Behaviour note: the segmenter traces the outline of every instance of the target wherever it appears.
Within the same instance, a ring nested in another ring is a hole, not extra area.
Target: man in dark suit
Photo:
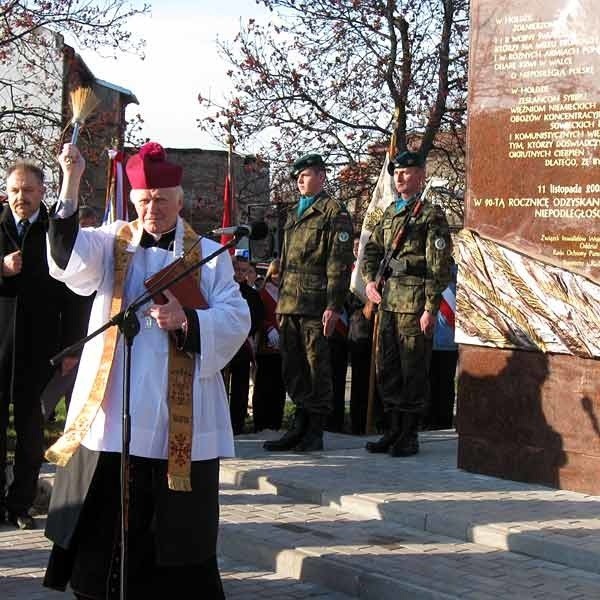
[[[66,286],[49,276],[46,254],[47,211],[42,202],[45,191],[42,170],[29,162],[20,162],[10,167],[7,173],[7,201],[0,214],[0,355],[0,522],[8,521],[21,529],[30,529],[35,526],[29,511],[35,499],[38,477],[44,449],[42,414],[40,403],[41,392],[53,373],[48,359],[60,349],[60,340],[65,338],[64,328],[70,321],[62,318],[70,309]],[[10,486],[6,488],[7,434],[10,403],[13,407],[16,446],[14,456],[14,478]]]

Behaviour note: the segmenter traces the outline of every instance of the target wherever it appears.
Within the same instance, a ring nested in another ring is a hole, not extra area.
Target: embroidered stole
[[[167,396],[169,411],[168,472],[168,488],[177,491],[191,491],[191,457],[193,430],[193,379],[195,364],[195,357],[177,349],[174,337],[169,335],[168,389]],[[80,412],[61,436],[45,453],[47,461],[64,467],[80,445],[88,431],[103,401],[116,350],[118,338],[118,329],[112,326],[104,334],[104,345],[100,364],[89,396]],[[114,250],[114,281],[110,312],[111,319],[123,309],[123,289],[130,262],[135,253],[126,251],[134,238],[139,239],[140,223],[136,220],[121,227],[116,236]],[[195,244],[199,237],[184,220],[184,261],[186,268],[201,260],[201,244]],[[198,286],[200,281],[200,268],[190,272]]]

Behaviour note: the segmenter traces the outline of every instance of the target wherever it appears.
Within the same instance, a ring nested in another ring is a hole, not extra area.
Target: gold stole
[[[168,459],[168,488],[177,491],[191,491],[191,457],[193,430],[193,379],[195,364],[195,357],[177,349],[173,336],[169,336],[168,389],[169,424]],[[104,333],[104,342],[101,360],[90,394],[81,411],[61,436],[45,453],[46,459],[50,462],[64,467],[80,445],[88,431],[103,401],[116,350],[118,338],[118,329],[113,326]],[[138,232],[141,224],[136,220],[121,227],[116,236],[114,250],[114,282],[110,313],[111,319],[123,309],[123,289],[126,276],[133,253],[126,250]],[[192,228],[184,221],[184,261],[186,268],[201,260],[200,244],[195,244],[199,238]],[[200,269],[190,272],[199,286]]]

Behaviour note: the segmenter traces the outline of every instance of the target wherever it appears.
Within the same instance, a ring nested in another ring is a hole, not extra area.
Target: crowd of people
[[[283,429],[287,395],[295,408],[282,437],[264,442],[266,452],[323,450],[323,430],[364,434],[367,429],[367,398],[374,400],[374,419],[382,437],[366,445],[367,452],[386,452],[395,457],[418,453],[418,428],[452,427],[456,350],[453,344],[453,300],[455,275],[448,224],[441,209],[421,197],[425,176],[424,158],[407,150],[390,160],[389,170],[398,194],[370,235],[361,265],[357,262],[359,238],[345,205],[326,193],[327,166],[320,154],[307,154],[294,161],[291,173],[301,196],[287,214],[280,257],[272,261],[263,277],[245,255],[229,256],[219,244],[197,234],[179,214],[183,206],[182,167],[170,162],[160,144],[149,142],[127,161],[126,170],[138,219],[99,226],[94,213],[79,205],[79,185],[86,161],[75,145],[65,144],[58,159],[62,172],[61,196],[49,211],[45,208],[43,171],[29,162],[16,163],[7,174],[7,202],[0,216],[0,316],[4,329],[0,346],[0,518],[23,530],[36,527],[30,513],[44,451],[43,420],[40,398],[53,373],[49,358],[91,332],[97,332],[82,350],[64,358],[57,368],[76,373],[63,434],[44,454],[58,467],[45,532],[53,544],[44,585],[64,592],[68,585],[78,598],[115,597],[120,585],[123,450],[123,427],[127,427],[128,524],[127,589],[133,597],[162,598],[201,584],[207,598],[223,598],[216,556],[219,460],[234,455],[233,436],[244,432],[250,404],[254,431]],[[185,286],[164,289],[132,316],[127,309],[180,260],[189,270]],[[7,432],[12,403],[16,436],[13,482],[6,486]],[[366,285],[366,299],[349,292],[352,269],[359,269]],[[352,367],[349,428],[346,424],[346,375],[349,361]],[[130,421],[122,419],[123,393],[128,394]]]

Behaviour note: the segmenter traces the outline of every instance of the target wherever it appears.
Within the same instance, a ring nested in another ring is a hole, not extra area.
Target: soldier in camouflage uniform
[[[281,264],[280,294],[276,311],[281,318],[280,339],[283,378],[287,390],[295,405],[293,424],[281,439],[264,443],[265,450],[285,450],[310,451],[323,449],[323,428],[333,405],[332,370],[327,338],[332,334],[339,319],[349,286],[353,257],[353,230],[351,220],[346,208],[323,191],[325,180],[325,164],[319,154],[307,154],[293,164],[292,177],[296,179],[301,198],[291,211],[285,225]]]
[[[388,452],[393,456],[408,456],[418,453],[418,419],[426,410],[429,399],[429,368],[431,357],[433,332],[443,291],[451,279],[451,240],[447,221],[440,207],[425,201],[417,215],[408,222],[405,236],[398,253],[390,265],[391,271],[380,296],[375,281],[380,262],[419,196],[425,180],[424,160],[420,154],[406,151],[397,155],[387,168],[393,178],[399,198],[387,208],[366,245],[362,272],[366,282],[366,292],[368,299],[379,305],[378,334],[376,353],[376,365],[377,381],[386,414],[386,430],[380,440],[368,443],[366,447],[369,452]]]

